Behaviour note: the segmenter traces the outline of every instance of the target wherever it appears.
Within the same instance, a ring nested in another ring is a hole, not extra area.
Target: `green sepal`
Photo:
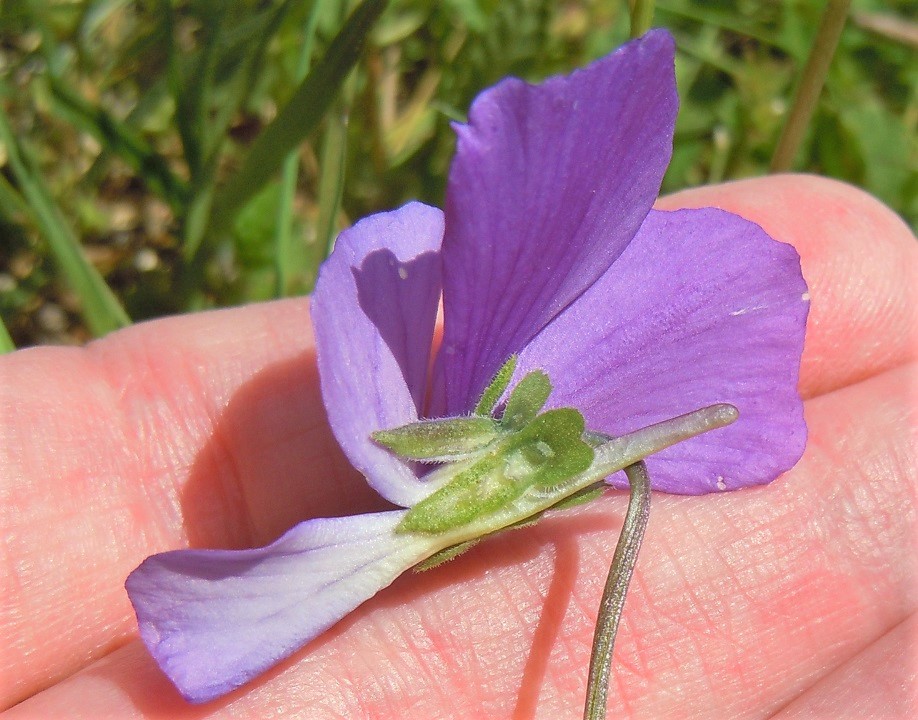
[[[492,513],[520,495],[525,488],[525,484],[508,479],[504,472],[504,460],[502,452],[492,452],[458,474],[445,485],[412,507],[396,528],[396,532],[415,532],[429,534],[436,534],[460,527],[483,515]]]
[[[453,545],[443,549],[417,564],[412,568],[414,572],[423,572],[437,567],[450,561],[463,554],[484,539],[493,535],[512,530],[524,529],[535,525],[544,517],[544,511],[523,519],[502,528],[495,533],[490,533],[486,535]],[[552,506],[552,510],[558,506]]]
[[[607,486],[603,483],[598,486],[591,486],[577,492],[561,500],[547,509],[550,511],[559,510],[564,510],[589,503],[602,496]]]
[[[388,430],[383,430],[372,433],[373,440],[399,456],[407,459],[430,462],[461,459],[484,449],[500,435],[498,424],[489,417],[471,416],[423,421]]]
[[[446,484],[412,507],[397,527],[397,531],[436,534],[452,530],[494,513],[522,495],[528,487],[551,488],[556,487],[587,469],[593,461],[594,450],[581,439],[585,421],[577,410],[564,408],[549,411],[539,416],[519,432],[505,434],[469,466],[464,467]]]
[[[479,542],[481,538],[475,538],[443,549],[413,567],[414,572],[423,572],[432,569],[452,560],[464,553]]]
[[[518,357],[516,354],[510,356],[498,371],[482,394],[474,410],[474,415],[486,416],[490,415],[494,409],[498,401],[505,391],[508,386],[511,379],[517,363]]]
[[[543,517],[545,512],[541,512],[523,519],[508,525],[501,529],[500,532],[523,529],[535,526]]]
[[[547,401],[552,389],[551,383],[547,375],[541,370],[536,370],[529,373],[518,383],[509,396],[501,421],[502,426],[509,430],[517,430],[521,429],[534,420]]]
[[[585,488],[561,500],[545,510],[504,527],[500,532],[510,530],[523,529],[534,526],[542,520],[547,512],[568,509],[588,503],[602,496],[608,486],[601,482],[595,485]]]
[[[537,417],[518,434],[525,459],[534,464],[534,471],[529,484],[544,488],[555,487],[583,472],[591,465],[594,457],[594,450],[581,439],[584,431],[584,420],[581,413],[571,408],[563,408],[548,411]]]
[[[568,509],[588,503],[602,496],[607,487],[605,483],[601,482],[595,485],[585,488],[565,498],[543,511],[503,527],[499,531],[450,546],[439,551],[413,567],[413,572],[423,572],[437,567],[450,561],[463,554],[484,539],[492,535],[514,530],[524,529],[535,526],[544,518],[545,513],[550,511]]]
[[[544,511],[523,519],[502,528],[496,532],[453,545],[443,549],[417,564],[412,568],[414,572],[423,572],[437,567],[450,561],[463,554],[484,539],[492,535],[512,530],[524,529],[535,525],[544,517]],[[548,509],[556,509],[556,505]]]

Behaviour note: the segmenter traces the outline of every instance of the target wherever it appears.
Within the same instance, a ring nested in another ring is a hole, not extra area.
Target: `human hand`
[[[249,547],[264,544],[301,519],[382,510],[382,501],[348,465],[327,427],[319,390],[306,300],[299,299],[140,324],[82,349],[36,348],[0,358],[0,524],[3,535],[4,600],[0,639],[0,690],[4,708],[26,698],[2,719],[60,717],[342,717],[579,717],[582,709],[593,624],[627,499],[616,492],[588,506],[555,514],[532,528],[499,535],[444,568],[402,578],[282,665],[224,699],[197,708],[184,703],[141,646],[122,582],[129,572],[150,553],[181,547]],[[620,717],[905,717],[918,706],[911,646],[916,637],[916,470],[913,439],[914,289],[918,245],[900,219],[855,189],[817,178],[774,177],[690,191],[659,201],[660,209],[717,205],[760,223],[773,237],[796,245],[813,296],[801,380],[811,438],[801,463],[771,485],[720,496],[682,497],[657,494],[616,646],[609,715]]]

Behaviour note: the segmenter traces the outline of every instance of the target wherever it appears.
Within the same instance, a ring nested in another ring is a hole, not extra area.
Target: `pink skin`
[[[0,668],[3,719],[57,717],[263,717],[267,710],[318,717],[578,717],[581,711],[595,611],[627,500],[622,492],[485,543],[443,569],[404,577],[271,673],[215,703],[193,708],[183,702],[140,645],[123,585],[124,577],[148,554],[185,546],[244,547],[266,543],[300,519],[378,510],[382,502],[349,467],[329,432],[319,394],[306,300],[300,299],[145,323],[80,349],[38,348],[0,358],[0,521],[3,580]],[[914,556],[917,469],[914,454],[915,289],[918,244],[899,218],[859,190],[819,178],[784,176],[688,191],[660,200],[661,209],[714,205],[739,213],[799,250],[813,299],[801,380],[811,435],[801,464],[770,486],[714,497],[657,496],[617,645],[609,713],[619,717],[906,717],[918,710],[914,641],[918,640],[918,570]]]

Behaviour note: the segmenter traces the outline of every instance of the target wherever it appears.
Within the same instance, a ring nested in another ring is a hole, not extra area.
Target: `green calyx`
[[[455,472],[445,484],[410,509],[396,531],[429,534],[447,533],[498,512],[531,488],[550,490],[588,469],[594,458],[593,448],[584,439],[584,418],[576,409],[564,408],[541,412],[551,392],[551,384],[546,374],[538,370],[528,373],[510,393],[500,419],[493,416],[496,406],[506,390],[516,364],[515,355],[504,365],[484,392],[473,416],[424,421],[373,434],[373,439],[393,452],[410,460],[450,462],[455,463]],[[485,409],[486,415],[476,412]]]

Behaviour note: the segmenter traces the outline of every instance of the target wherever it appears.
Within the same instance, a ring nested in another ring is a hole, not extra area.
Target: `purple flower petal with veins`
[[[459,140],[449,179],[445,212],[416,203],[362,221],[342,234],[319,276],[312,304],[322,391],[331,426],[346,455],[383,497],[408,509],[432,494],[437,483],[371,440],[371,433],[431,417],[468,415],[488,382],[510,355],[518,354],[516,381],[535,368],[546,372],[554,385],[549,406],[571,406],[582,412],[590,430],[617,436],[713,403],[733,403],[741,415],[735,425],[673,445],[647,460],[654,488],[695,495],[768,482],[793,465],[801,455],[806,433],[796,387],[808,299],[796,252],[743,219],[719,210],[650,211],[670,157],[677,102],[673,67],[674,43],[665,31],[653,31],[586,68],[533,86],[511,78],[482,93],[472,106],[469,124],[457,126]],[[128,579],[126,587],[137,613],[142,638],[159,664],[188,700],[202,703],[232,690],[299,648],[420,561],[462,539],[395,531],[407,509],[384,513],[301,523],[267,548],[245,551],[178,550],[148,558]],[[426,385],[440,286],[446,327],[431,387]]]
[[[424,396],[429,357],[440,291],[443,216],[440,210],[413,202],[402,209],[369,217],[341,234],[331,255],[321,268],[311,306],[325,406],[337,439],[354,466],[366,476],[371,486],[392,503],[408,507],[423,496],[423,486],[409,466],[370,440],[372,431],[417,421]]]
[[[655,31],[570,76],[552,78],[535,87],[511,78],[482,93],[471,106],[469,124],[457,127],[458,142],[448,181],[444,248],[444,333],[440,380],[446,395],[445,406],[435,405],[433,414],[454,415],[469,410],[498,367],[606,271],[633,238],[656,198],[670,157],[678,100],[673,69],[674,42],[667,32]]]
[[[646,462],[654,489],[680,494],[700,494],[766,483],[795,464],[803,452],[806,432],[797,385],[804,327],[808,309],[807,289],[795,248],[772,240],[759,226],[720,209],[651,211],[629,246],[603,276],[522,350],[517,375],[539,367],[556,380],[550,406],[574,405],[584,413],[588,426],[615,435],[717,402],[728,401],[739,409],[739,421],[715,433],[700,435],[647,458]],[[626,487],[623,473],[612,484]]]

